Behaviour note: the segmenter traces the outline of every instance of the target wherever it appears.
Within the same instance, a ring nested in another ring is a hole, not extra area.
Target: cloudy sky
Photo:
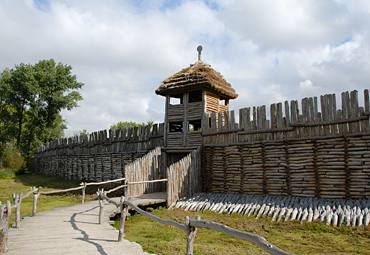
[[[0,5],[0,69],[22,63],[33,63],[39,60],[52,58],[63,63],[72,65],[75,74],[85,85],[81,92],[84,98],[77,109],[63,113],[68,125],[67,136],[83,128],[89,131],[104,129],[121,120],[134,121],[163,121],[164,99],[153,92],[164,78],[196,61],[196,46],[202,43],[204,60],[223,74],[239,93],[239,98],[232,103],[232,108],[274,103],[287,99],[299,99],[304,97],[355,89],[362,90],[370,86],[370,1],[327,0],[323,1],[270,0],[243,1],[221,0],[188,1],[98,0],[74,1],[62,0],[1,0]]]

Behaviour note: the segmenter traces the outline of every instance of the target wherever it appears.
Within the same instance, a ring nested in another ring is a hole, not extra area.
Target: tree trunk
[[[24,104],[22,102],[22,106],[21,104],[18,114],[18,126],[17,143],[17,148],[20,149],[21,137],[22,133],[23,117],[24,108]]]

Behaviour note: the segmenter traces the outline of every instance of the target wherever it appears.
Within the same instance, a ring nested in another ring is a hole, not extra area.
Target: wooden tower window
[[[190,120],[189,123],[188,128],[189,132],[200,131],[201,129],[201,121],[200,119],[198,120]]]
[[[173,133],[174,132],[183,132],[183,122],[181,121],[172,121],[174,122],[169,122],[169,132]]]
[[[229,99],[225,98],[223,98],[221,97],[219,101],[219,105],[226,106],[229,104]]]
[[[183,95],[181,94],[177,94],[179,95],[171,95],[170,98],[170,105],[178,105],[183,104]]]
[[[190,103],[197,102],[201,102],[202,100],[202,91],[200,90],[196,90],[198,91],[193,91],[189,92],[189,98],[188,102]]]

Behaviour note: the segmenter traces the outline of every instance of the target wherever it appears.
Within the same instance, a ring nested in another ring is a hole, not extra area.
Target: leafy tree
[[[53,59],[49,60],[44,60],[40,61],[34,66],[35,72],[35,77],[38,87],[40,90],[40,96],[39,100],[43,103],[41,105],[46,113],[46,125],[50,126],[62,109],[70,110],[77,106],[78,101],[82,100],[80,93],[76,91],[84,85],[76,80],[76,76],[71,73],[72,68],[73,67],[59,63],[57,63]]]
[[[152,121],[148,121],[147,123],[141,122],[143,123],[139,123],[128,121],[121,121],[111,126],[111,129],[123,129],[131,127],[136,127],[149,125],[152,126],[154,122]]]
[[[37,90],[34,75],[33,69],[31,65],[21,64],[12,69],[5,69],[1,75],[0,90],[3,95],[2,104],[3,111],[7,108],[9,109],[6,113],[9,123],[9,135],[15,136],[17,146],[20,147],[23,125],[25,114],[26,108],[34,101],[37,93],[35,93]]]
[[[82,98],[78,90],[82,88],[83,84],[77,81],[76,76],[72,74],[72,70],[71,66],[57,63],[52,59],[48,60],[42,60],[33,65],[29,64],[20,64],[11,69],[6,69],[1,73],[0,80],[0,146],[12,141],[16,141],[17,147],[27,159],[32,153],[33,149],[43,143],[63,136],[63,131],[66,127],[63,119],[60,113],[63,109],[69,110],[73,109]]]

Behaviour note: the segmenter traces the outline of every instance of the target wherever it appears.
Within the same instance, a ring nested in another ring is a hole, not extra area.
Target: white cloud
[[[72,66],[79,80],[85,83],[82,93],[84,99],[78,108],[62,114],[68,121],[69,134],[81,129],[93,130],[106,128],[120,120],[140,121],[163,121],[164,100],[153,92],[161,81],[171,74],[195,61],[196,57],[196,47],[200,42],[204,47],[204,59],[223,74],[235,87],[240,96],[232,105],[236,108],[255,105],[267,104],[287,99],[297,99],[308,96],[337,92],[344,90],[365,88],[370,79],[370,33],[368,29],[370,18],[370,1],[345,1],[341,0],[325,1],[279,1],[229,1],[223,0],[203,1],[152,1],[148,2],[108,0],[103,3],[99,1],[40,0],[41,6],[30,0],[17,1],[5,0],[0,3],[0,69],[24,62],[33,62],[46,58],[52,58]]]

